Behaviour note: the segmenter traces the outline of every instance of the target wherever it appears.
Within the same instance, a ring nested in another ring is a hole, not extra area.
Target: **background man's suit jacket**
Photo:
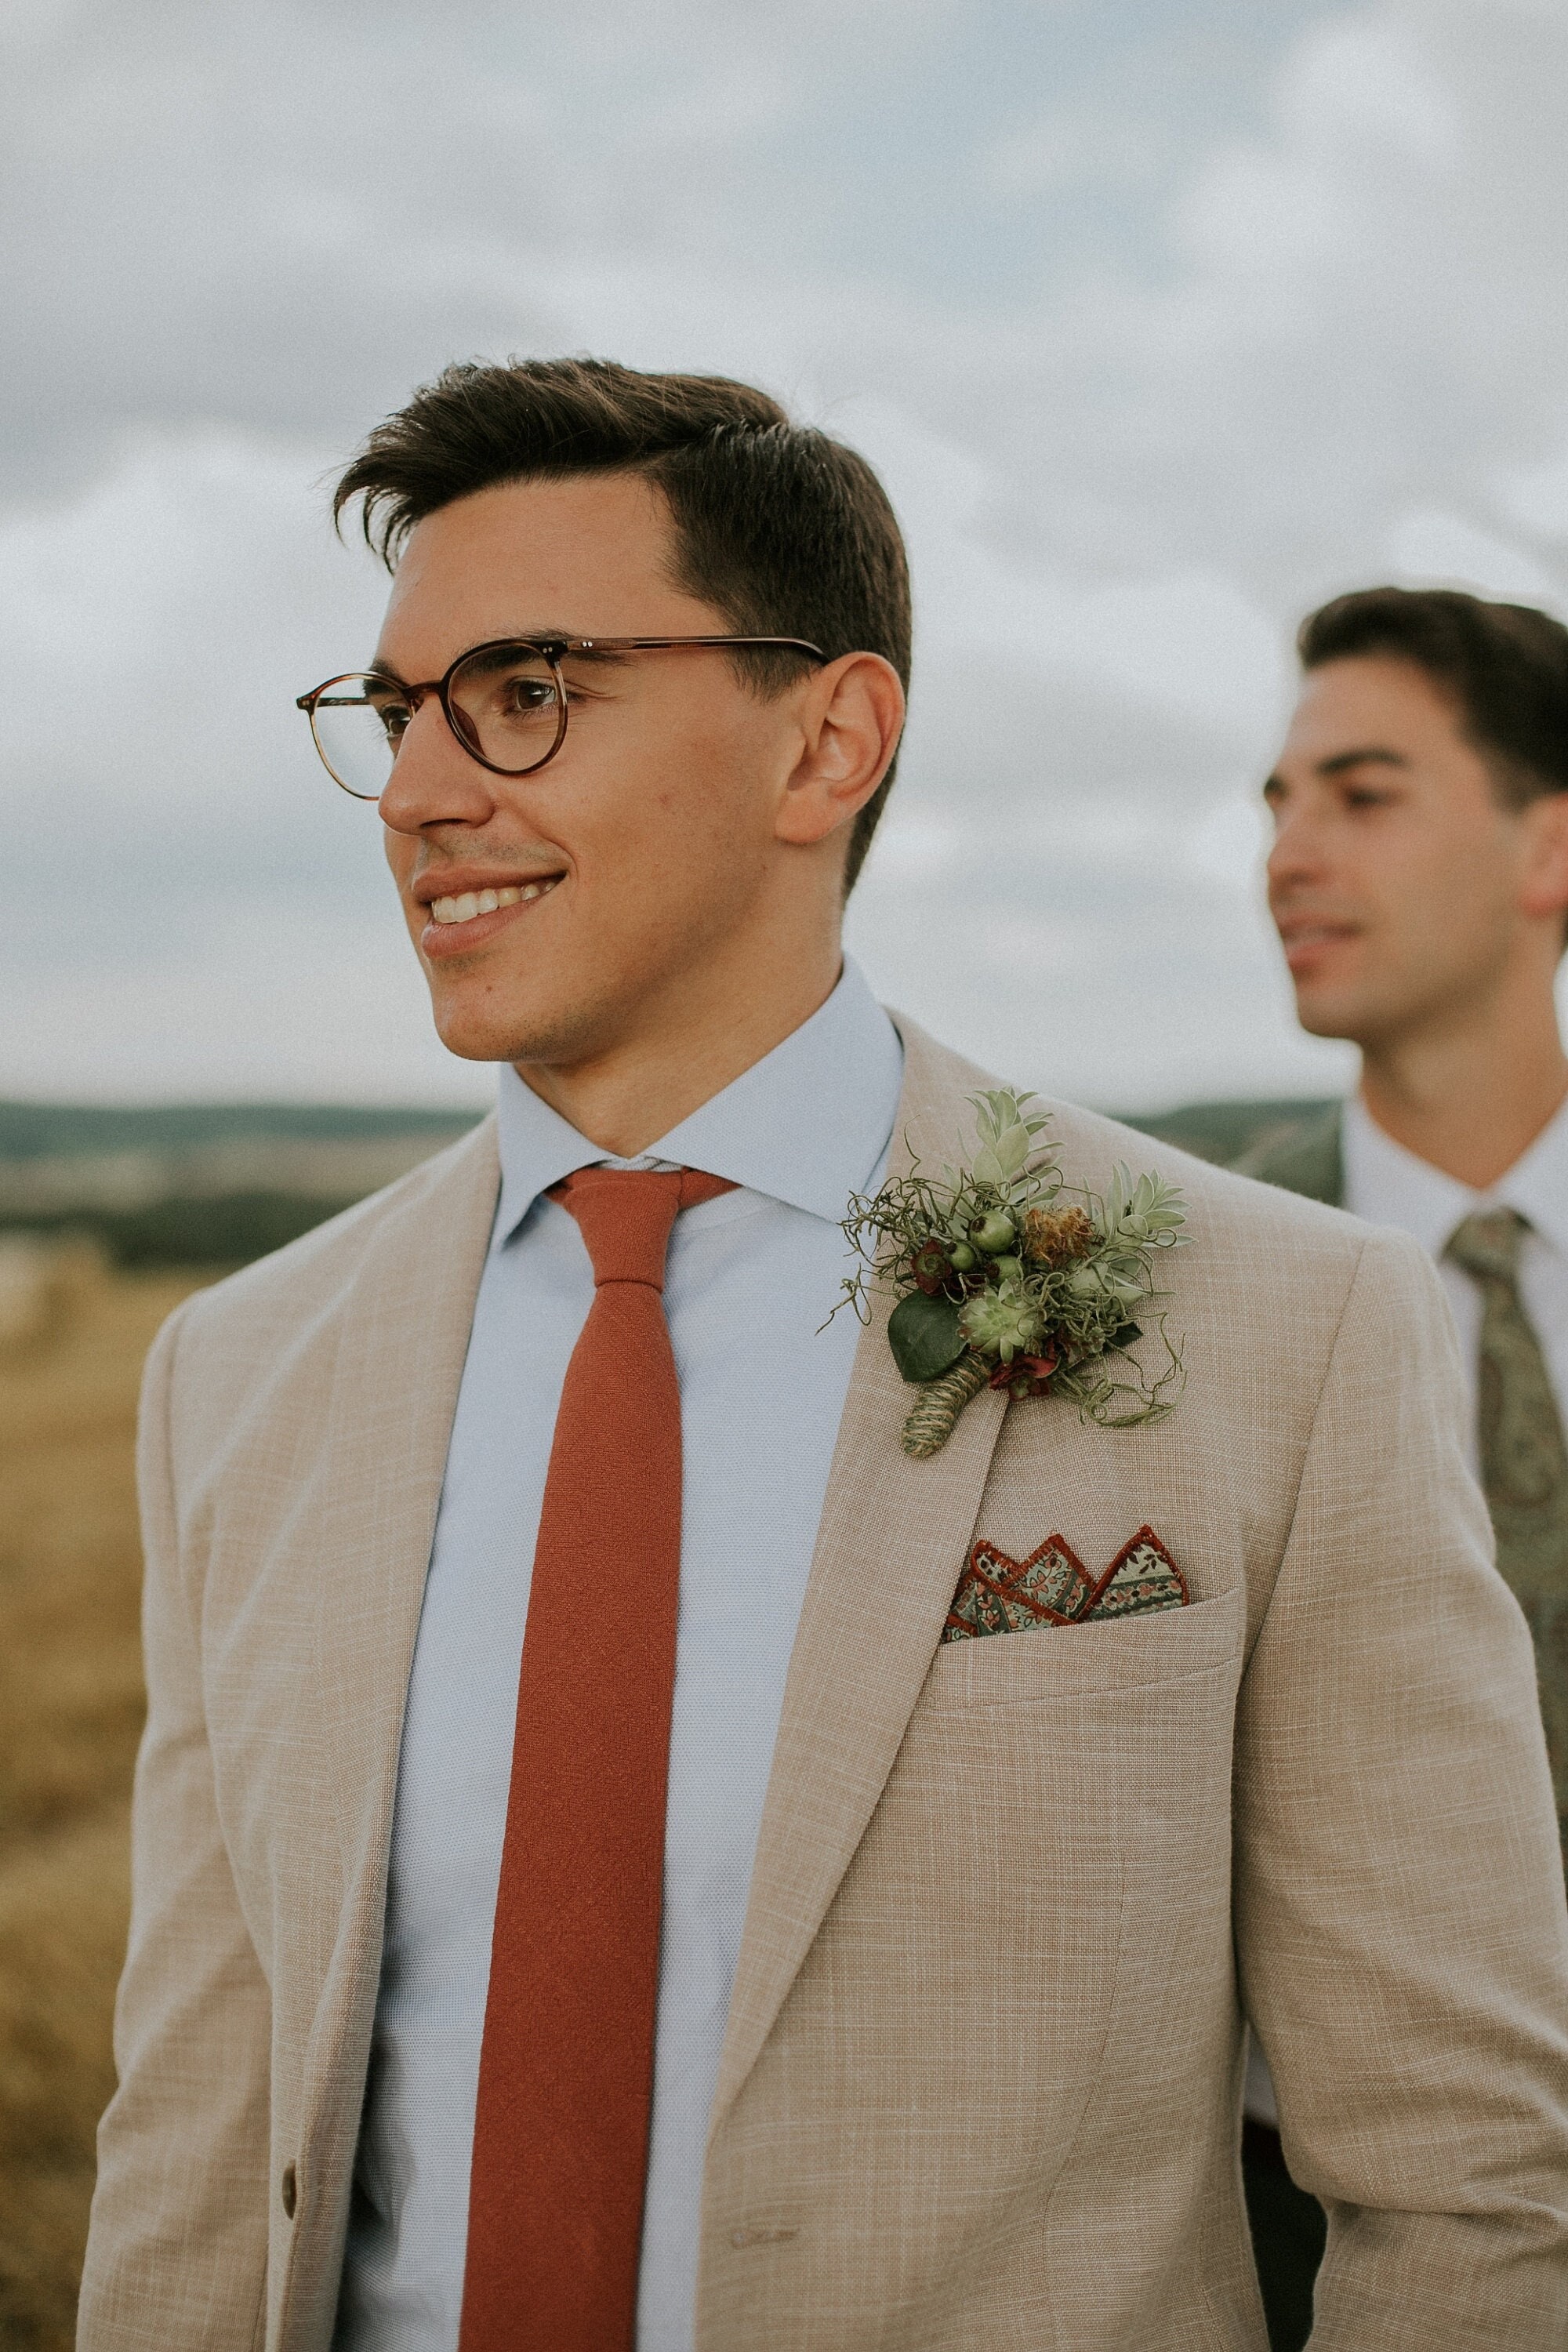
[[[1337,1102],[1317,1108],[1297,1120],[1274,1126],[1235,1163],[1240,1172],[1336,1207],[1342,1205],[1345,1186],[1342,1133],[1342,1106]]]
[[[717,2095],[706,2175],[698,2338],[701,2352],[1218,2352],[1263,2346],[1237,2166],[1242,2000],[1258,2026],[1280,2087],[1290,2166],[1331,2217],[1316,2343],[1359,2352],[1559,2351],[1568,2333],[1568,1931],[1527,1633],[1490,1561],[1485,1508],[1460,1460],[1454,1342],[1431,1269],[1415,1244],[1203,1165],[1065,1106],[1053,1129],[1068,1176],[1103,1189],[1117,1160],[1163,1167],[1188,1190],[1191,1245],[1169,1262],[1170,1318],[1188,1366],[1185,1398],[1164,1424],[1120,1433],[1084,1427],[1067,1402],[977,1399],[935,1460],[910,1463],[897,1442],[908,1403],[878,1317],[861,1341],[789,1678]],[[121,2087],[106,2118],[80,2326],[87,2352],[324,2352],[330,2339],[369,2041],[402,1711],[454,1401],[498,1184],[488,1127],[375,1199],[181,1308],[149,1361],[142,1439],[151,1717],[138,1779],[134,1923],[117,2026]],[[1097,1570],[1147,1521],[1187,1575],[1193,1604],[1152,1616],[938,1645],[953,1590],[977,1535],[1020,1559],[1057,1531]],[[901,1023],[909,1059],[897,1137],[938,1162],[961,1147],[980,1074]]]

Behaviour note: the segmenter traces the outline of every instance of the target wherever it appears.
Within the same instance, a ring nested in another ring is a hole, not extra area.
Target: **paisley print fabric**
[[[1091,1576],[1060,1534],[1053,1534],[1024,1561],[1016,1561],[988,1541],[976,1541],[972,1549],[942,1631],[942,1643],[1053,1625],[1058,1626],[1121,1617],[1184,1605],[1191,1599],[1184,1576],[1159,1538],[1147,1525],[1133,1537],[1100,1577]]]

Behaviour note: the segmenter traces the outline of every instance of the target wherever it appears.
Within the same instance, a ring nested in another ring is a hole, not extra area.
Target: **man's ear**
[[[796,845],[815,845],[850,822],[875,792],[897,750],[905,714],[904,694],[897,673],[883,657],[870,653],[851,653],[829,664],[810,679],[799,710],[803,749],[778,803],[774,836]]]
[[[1521,911],[1531,917],[1562,916],[1568,911],[1568,789],[1544,794],[1529,803],[1521,814],[1525,830],[1526,851],[1520,894]]]

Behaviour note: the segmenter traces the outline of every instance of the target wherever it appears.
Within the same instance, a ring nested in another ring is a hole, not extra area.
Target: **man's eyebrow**
[[[1405,755],[1384,746],[1370,745],[1351,749],[1314,762],[1312,772],[1319,778],[1332,779],[1365,765],[1373,764],[1405,769],[1410,763]],[[1266,780],[1261,790],[1265,797],[1273,793],[1289,790],[1286,778],[1277,769]]]
[[[502,647],[516,644],[546,644],[573,643],[579,633],[562,625],[550,624],[516,631],[502,638],[479,640],[454,656],[454,661],[466,658],[484,646]],[[626,657],[600,640],[589,640],[590,651],[573,655],[572,658],[616,664]],[[384,677],[396,685],[406,687],[408,683],[385,659],[374,656],[366,667],[368,672]]]
[[[1325,778],[1336,777],[1352,769],[1370,764],[1378,764],[1400,768],[1407,767],[1410,763],[1405,756],[1391,749],[1374,744],[1348,750],[1315,763],[1315,773]]]

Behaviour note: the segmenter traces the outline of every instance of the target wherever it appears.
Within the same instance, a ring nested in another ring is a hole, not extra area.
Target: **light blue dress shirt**
[[[847,1307],[823,1329],[850,1262],[840,1226],[848,1196],[881,1181],[901,1086],[900,1042],[856,967],[847,962],[836,991],[813,1018],[643,1156],[728,1177],[741,1188],[679,1217],[668,1257],[665,1302],[681,1392],[684,1482],[678,1648],[672,1718],[650,2157],[639,2283],[637,2352],[691,2352],[706,2136],[787,1670],[859,1329]],[[336,2338],[343,2352],[453,2352],[458,2336],[476,2092],[532,1558],[563,1376],[593,1299],[592,1269],[575,1221],[543,1193],[573,1170],[607,1159],[506,1070],[500,1096],[500,1196],[459,1392],[408,1695],[391,1849],[384,1948]]]

